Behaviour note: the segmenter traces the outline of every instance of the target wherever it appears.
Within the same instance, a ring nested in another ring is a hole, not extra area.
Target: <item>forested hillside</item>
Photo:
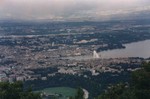
[[[123,84],[123,83],[115,85],[116,86],[111,86],[111,87],[106,90],[108,91],[106,91],[97,98],[98,99],[150,99],[150,63],[144,63],[141,69],[138,70],[133,72],[132,74],[132,78],[130,83],[128,84]]]

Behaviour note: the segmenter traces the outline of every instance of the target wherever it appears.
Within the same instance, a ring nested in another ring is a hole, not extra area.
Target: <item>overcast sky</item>
[[[127,15],[136,13],[144,11],[150,11],[150,0],[0,0],[0,19],[14,19],[33,20],[44,19],[61,20],[65,20],[82,19],[86,19],[90,18],[97,19],[108,19],[120,15]]]

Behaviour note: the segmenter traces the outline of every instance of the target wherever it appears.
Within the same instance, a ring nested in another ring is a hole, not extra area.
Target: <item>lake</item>
[[[101,57],[102,58],[119,58],[134,57],[149,58],[150,56],[150,40],[144,40],[146,41],[142,41],[126,44],[123,45],[127,48],[123,49],[115,49],[111,50],[103,51],[99,53],[98,53]],[[76,57],[69,57],[69,59],[74,59],[81,60],[85,59],[84,60],[88,59],[92,59],[94,57],[92,56],[78,56]]]
[[[99,54],[103,57],[101,58],[113,58],[128,57],[136,57],[149,58],[150,56],[150,40],[147,40],[138,42],[132,43],[123,45],[127,48],[123,49],[117,49],[105,51],[104,51]]]

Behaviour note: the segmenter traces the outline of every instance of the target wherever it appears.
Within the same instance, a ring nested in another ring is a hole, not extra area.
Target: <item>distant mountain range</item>
[[[121,20],[144,20],[142,19],[150,20],[150,11],[148,10],[144,11],[136,11],[131,13],[130,11],[130,13],[116,14],[112,15],[108,17],[109,16],[104,17],[106,16],[96,17],[90,16],[86,17],[88,16],[77,17],[68,19],[43,19],[35,20],[29,19],[31,20],[16,19],[12,18],[6,19],[0,19],[0,22],[8,22],[6,21],[11,22],[77,22],[92,21],[97,21],[95,22],[102,21],[106,21]]]

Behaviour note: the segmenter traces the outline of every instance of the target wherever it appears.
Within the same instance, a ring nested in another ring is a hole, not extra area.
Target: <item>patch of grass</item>
[[[66,98],[71,96],[75,96],[75,95],[77,91],[78,90],[73,88],[67,87],[54,87],[52,88],[48,88],[38,91],[39,92],[43,92],[50,95],[54,94],[58,94],[63,95],[58,99],[66,99]]]

